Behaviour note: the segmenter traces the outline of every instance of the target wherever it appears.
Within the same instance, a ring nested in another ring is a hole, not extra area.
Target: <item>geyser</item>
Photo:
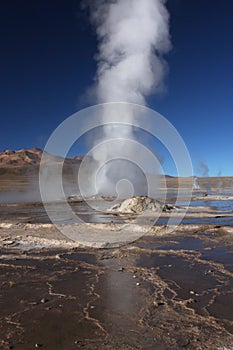
[[[94,89],[97,101],[101,103],[124,102],[146,105],[146,96],[163,90],[163,79],[168,67],[162,56],[171,48],[169,33],[169,15],[164,0],[120,0],[108,1],[103,0],[84,3],[89,5],[92,22],[95,26],[98,40],[97,69]],[[113,173],[110,169],[114,164],[108,161],[115,158],[115,153],[119,153],[119,149],[129,148],[128,140],[137,140],[133,129],[135,121],[142,116],[126,104],[122,105],[119,111],[115,103],[110,111],[103,106],[102,111],[102,121],[104,125],[98,143],[111,140],[120,140],[111,145],[107,144],[99,153],[98,147],[93,147],[91,154],[97,164],[97,169],[102,168],[101,175],[98,179],[95,190],[99,193],[107,192],[112,187]],[[128,164],[119,164],[117,172],[121,173],[121,167],[130,172],[131,162],[135,157],[135,148],[131,147],[128,151]],[[122,120],[127,120],[128,125],[115,123],[115,119],[119,119],[119,113],[122,113]],[[155,168],[153,172],[157,173],[159,169]],[[139,194],[135,188],[134,193]],[[118,182],[119,177],[115,176]]]
[[[162,56],[171,48],[168,26],[169,16],[163,0],[101,0],[90,3],[92,21],[95,25],[99,44],[97,59],[97,69],[94,90],[99,104],[85,109],[76,113],[65,120],[54,130],[45,147],[40,168],[40,185],[41,197],[50,219],[65,236],[82,244],[100,247],[118,246],[138,239],[154,225],[159,217],[163,206],[156,203],[163,203],[166,196],[166,187],[162,188],[160,193],[159,182],[161,178],[166,183],[161,167],[160,160],[150,143],[144,137],[138,137],[140,132],[155,138],[166,148],[175,164],[179,178],[192,174],[192,166],[188,151],[180,135],[168,120],[146,106],[146,97],[152,93],[160,91],[163,87],[163,78],[166,71],[166,64]],[[47,154],[58,154],[65,158],[74,143],[93,130],[95,136],[90,148],[80,165],[78,172],[78,191],[92,209],[103,210],[115,203],[100,200],[102,194],[108,196],[113,195],[120,199],[139,196],[139,210],[143,206],[133,221],[111,230],[89,225],[82,225],[84,217],[75,213],[67,201],[63,183],[63,164],[50,176],[53,182],[53,193],[60,194],[59,206],[51,201],[50,186],[43,168],[48,163]],[[168,219],[167,225],[172,232],[179,224],[186,213],[181,213],[174,224],[173,217]],[[182,196],[182,189],[178,185],[176,204]],[[185,194],[186,201],[190,200],[192,184]],[[154,209],[152,216],[148,211],[152,205]],[[142,195],[144,199],[141,204]]]

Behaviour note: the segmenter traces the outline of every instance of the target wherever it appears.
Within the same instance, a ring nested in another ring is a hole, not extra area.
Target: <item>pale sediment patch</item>
[[[27,250],[31,249],[54,248],[65,248],[70,249],[82,246],[87,246],[97,248],[113,248],[131,243],[143,236],[161,236],[183,234],[189,234],[208,231],[219,233],[222,237],[227,236],[231,237],[233,233],[233,228],[228,226],[223,226],[217,229],[215,225],[194,225],[190,224],[175,226],[168,226],[154,225],[150,227],[146,225],[129,224],[109,223],[104,224],[100,223],[96,224],[84,223],[69,225],[63,225],[63,231],[68,233],[66,238],[54,225],[37,224],[3,225],[2,222],[0,232],[0,247],[14,249],[23,249]]]

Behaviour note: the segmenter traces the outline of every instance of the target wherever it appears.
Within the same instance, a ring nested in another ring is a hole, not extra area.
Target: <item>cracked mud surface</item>
[[[220,233],[218,228],[202,227],[202,229],[187,232],[181,231],[166,237],[145,237],[130,245],[112,250],[100,250],[75,248],[71,250],[33,250],[24,252],[10,248],[1,248],[1,298],[0,349],[33,349],[37,345],[44,349],[205,349],[217,349],[233,347],[233,259],[227,230],[225,234],[225,244],[219,245],[218,240]]]
[[[51,350],[100,349],[112,350],[137,349],[153,350],[208,349],[233,349],[233,227],[213,224],[181,224],[177,231],[170,234],[165,232],[155,231],[128,245],[113,249],[105,249],[83,248],[69,242],[50,225],[44,227],[20,224],[11,226],[9,221],[1,224],[0,235],[0,350],[10,349],[29,350],[36,348]],[[201,209],[190,209],[192,213]]]

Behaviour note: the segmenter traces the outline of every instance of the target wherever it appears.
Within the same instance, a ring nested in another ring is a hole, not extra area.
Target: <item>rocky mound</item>
[[[150,198],[146,196],[134,196],[136,197],[132,197],[125,200],[121,203],[115,205],[109,210],[113,212],[126,213],[130,213],[139,214],[145,211],[159,211],[163,210],[164,205],[160,202],[154,199]]]
[[[161,211],[165,212],[169,212],[177,209],[174,205],[170,204],[164,204],[159,201],[154,199],[147,196],[135,196],[125,200],[121,203],[119,203],[110,208],[109,211],[113,212],[135,214],[139,214],[146,211],[157,212]]]

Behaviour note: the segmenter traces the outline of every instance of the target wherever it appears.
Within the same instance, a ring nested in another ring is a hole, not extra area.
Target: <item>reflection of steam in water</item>
[[[222,180],[218,180],[217,185],[217,190],[219,194],[222,193],[223,189],[223,181]]]
[[[17,189],[15,191],[14,189],[10,191],[1,191],[0,196],[0,204],[5,203],[22,203],[33,202],[37,202],[41,201],[41,199],[39,189],[33,189],[21,190],[21,191]]]
[[[101,289],[106,290],[105,297],[101,301],[104,310],[112,310],[109,312],[104,313],[104,323],[109,324],[117,328],[124,326],[125,322],[124,317],[131,317],[139,314],[141,306],[139,301],[142,296],[142,292],[140,288],[136,287],[137,283],[136,279],[132,278],[132,273],[124,271],[124,266],[117,271],[113,271],[107,268],[107,272],[101,281]],[[130,259],[130,263],[132,266],[136,266],[137,257],[131,256]],[[105,261],[103,259],[103,265],[109,265],[109,260]],[[115,317],[120,314],[122,317]]]

